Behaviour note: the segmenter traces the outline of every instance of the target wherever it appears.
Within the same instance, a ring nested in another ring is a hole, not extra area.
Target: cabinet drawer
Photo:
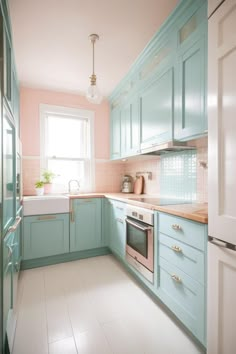
[[[179,217],[174,216],[163,213],[159,213],[159,231],[180,241],[197,248],[201,250],[205,250],[206,238],[206,225]]]
[[[186,326],[203,344],[205,340],[205,320],[204,316],[205,312],[204,293],[204,287],[179,269],[179,268],[170,264],[160,256],[160,271],[159,276],[160,288],[159,293],[161,299]]]
[[[204,259],[204,253],[179,241],[160,233],[159,240],[159,256],[170,262],[175,266],[176,266],[187,274],[192,277],[197,281],[204,285],[204,270],[205,266]]]

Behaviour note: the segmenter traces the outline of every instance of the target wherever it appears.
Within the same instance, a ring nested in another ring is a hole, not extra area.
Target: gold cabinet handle
[[[180,277],[175,274],[172,274],[171,276],[172,280],[173,280],[178,283],[181,283],[182,281]]]
[[[74,215],[73,202],[71,198],[70,201],[70,221],[73,222],[74,222]]]
[[[172,224],[172,228],[175,230],[179,231],[183,229],[182,228],[180,225],[176,224]]]
[[[179,246],[173,245],[171,247],[172,250],[178,253],[182,252],[182,250]]]
[[[36,219],[39,220],[51,220],[56,219],[56,216],[54,215],[42,215],[44,216],[40,216]]]

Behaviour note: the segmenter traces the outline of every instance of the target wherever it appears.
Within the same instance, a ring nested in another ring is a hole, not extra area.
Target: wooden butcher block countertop
[[[151,203],[152,195],[146,195],[142,194],[138,196],[132,193],[127,194],[121,193],[90,193],[86,194],[73,195],[69,196],[71,199],[84,198],[96,198],[105,197],[124,202],[141,207],[159,211],[167,213],[199,222],[207,224],[208,222],[208,203],[196,203],[168,205],[156,205]],[[140,200],[143,198],[150,198],[150,202],[145,203]]]

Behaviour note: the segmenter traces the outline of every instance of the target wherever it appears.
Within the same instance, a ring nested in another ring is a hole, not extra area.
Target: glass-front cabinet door
[[[3,144],[2,148],[3,158],[3,236],[8,229],[13,223],[15,219],[16,210],[15,199],[16,198],[15,191],[15,178],[16,174],[15,167],[15,130],[11,115],[5,105],[3,105]]]

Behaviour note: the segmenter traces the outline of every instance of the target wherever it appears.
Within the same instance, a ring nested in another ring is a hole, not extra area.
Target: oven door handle
[[[146,232],[144,231],[148,231],[152,229],[152,227],[143,227],[127,218],[125,219],[126,223],[127,223],[135,227],[140,230]]]

